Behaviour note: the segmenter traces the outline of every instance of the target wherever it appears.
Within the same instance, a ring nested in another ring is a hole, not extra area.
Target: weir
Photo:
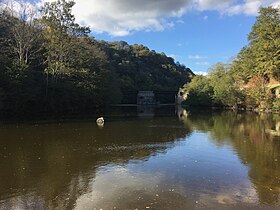
[[[127,104],[134,105],[172,105],[181,104],[181,103],[184,99],[184,95],[176,90],[167,91],[151,90],[142,90],[138,91],[130,91],[124,92],[122,101],[120,105],[129,105]]]

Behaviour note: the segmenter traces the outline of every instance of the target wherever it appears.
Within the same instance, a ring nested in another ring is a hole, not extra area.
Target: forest
[[[136,44],[130,45],[123,41],[109,42],[95,39],[88,27],[80,26],[72,13],[72,7],[76,5],[74,1],[59,0],[51,3],[46,3],[38,10],[26,3],[21,3],[17,10],[8,5],[0,7],[0,112],[8,115],[38,113],[66,113],[95,111],[107,107],[112,104],[127,103],[128,92],[136,92],[140,90],[167,91],[176,91],[183,87],[182,91],[188,95],[185,104],[191,106],[211,106],[265,110],[280,110],[280,9],[269,7],[260,9],[259,14],[248,36],[248,45],[243,47],[235,58],[229,63],[219,63],[209,68],[208,76],[196,75],[188,68],[162,53],[158,53],[145,46]]]
[[[125,99],[126,92],[143,90],[168,91],[175,91],[189,82],[194,75],[192,71],[179,63],[175,63],[173,58],[167,56],[163,53],[158,53],[142,45],[130,45],[124,41],[110,42],[95,40],[89,28],[78,25],[72,13],[72,8],[76,3],[73,1],[60,0],[50,3],[46,3],[39,9],[35,9],[28,4],[22,3],[17,10],[10,6],[0,7],[0,111],[9,115],[37,113],[67,113],[93,111],[107,107],[112,104],[122,103]]]
[[[183,90],[188,96],[187,104],[193,106],[207,106],[230,107],[237,109],[244,109],[270,111],[274,110],[279,112],[280,108],[280,10],[272,7],[268,7],[259,9],[259,14],[248,36],[248,45],[242,48],[237,56],[229,63],[218,63],[210,68],[207,76],[198,75],[188,84],[184,86]]]

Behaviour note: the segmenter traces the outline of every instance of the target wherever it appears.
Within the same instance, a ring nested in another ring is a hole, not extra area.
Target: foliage
[[[238,86],[239,86],[237,79],[233,75],[228,72],[230,68],[230,66],[225,64],[219,63],[217,63],[217,64],[211,67],[210,70],[209,77],[210,79],[210,83],[213,88],[213,93],[212,98],[216,104],[221,104],[225,106],[237,106],[237,105],[242,103],[242,94]]]
[[[177,90],[189,81],[193,74],[191,70],[182,65],[175,63],[173,59],[168,57],[162,53],[157,53],[142,45],[130,45],[122,41],[109,43],[109,42],[95,40],[89,33],[89,28],[81,26],[75,22],[75,18],[72,13],[73,1],[60,0],[44,4],[40,11],[28,13],[23,3],[18,16],[10,8],[0,9],[0,107],[8,113],[21,113],[40,112],[53,113],[78,112],[91,110],[95,111],[114,103],[125,102],[126,92],[142,90]],[[36,16],[35,12],[41,12]]]
[[[200,76],[195,76],[191,82],[183,88],[183,92],[184,91],[188,93],[188,99],[186,103],[188,105],[210,106],[212,105],[211,95],[212,96],[213,94],[213,88],[210,84],[210,81],[208,77],[206,77],[199,75]]]
[[[272,104],[273,109],[278,110],[280,110],[280,98],[275,99],[273,102],[273,106]]]
[[[112,65],[116,72],[119,76],[121,88],[123,92],[128,90],[132,91],[143,90],[171,90],[176,91],[185,84],[189,82],[191,77],[193,74],[191,70],[180,64],[175,64],[173,58],[168,57],[163,54],[160,54],[150,50],[146,47],[142,45],[129,45],[124,41],[108,43],[107,42],[99,41],[98,44],[106,53]]]
[[[250,47],[254,52],[255,56],[254,60],[256,63],[255,73],[259,74],[263,76],[275,76],[279,77],[280,71],[279,73],[280,65],[280,13],[279,9],[275,9],[271,7],[266,8],[260,8],[259,15],[256,22],[253,27],[251,32],[248,38],[250,42]]]
[[[249,79],[255,74],[254,70],[256,67],[255,56],[252,49],[248,47],[243,47],[237,56],[237,59],[233,61],[232,65],[231,66],[231,72],[237,77],[241,78],[244,82],[248,82]]]
[[[279,79],[280,70],[280,13],[279,9],[270,7],[266,8],[261,8],[255,24],[254,25],[248,37],[249,45],[241,50],[236,59],[233,63],[232,69],[236,74],[241,76],[245,79],[249,79],[255,75],[260,75],[264,77],[274,77]]]
[[[58,0],[57,2],[45,3],[41,10],[42,17],[40,23],[43,29],[43,34],[45,39],[46,57],[47,68],[46,69],[46,73],[51,75],[53,81],[57,82],[58,78],[64,75],[70,74],[71,72],[76,70],[75,67],[76,54],[72,51],[78,51],[79,43],[78,36],[84,37],[89,33],[89,29],[85,27],[80,27],[75,21],[75,17],[71,14],[71,10],[75,3],[72,1]]]
[[[269,88],[270,84],[280,81],[280,11],[271,7],[266,8],[261,8],[255,24],[254,25],[248,37],[249,42],[248,46],[243,47],[231,65],[227,65],[219,63],[210,68],[210,74],[204,78],[194,79],[187,87],[186,91],[191,93],[189,96],[188,100],[191,105],[195,105],[197,104],[192,102],[194,97],[200,98],[201,93],[204,89],[203,85],[208,88],[210,86],[212,90],[211,95],[207,97],[212,99],[210,104],[226,106],[236,106],[265,109],[273,107],[277,108],[278,101]],[[198,86],[196,81],[204,81],[205,84]]]
[[[229,72],[229,66],[221,63],[218,63],[210,68],[210,73],[206,76],[198,76],[194,77],[190,84],[185,87],[185,91],[189,92],[188,93],[188,104],[193,105],[215,105],[232,106],[236,106],[242,104],[243,95],[240,90],[238,86],[239,86],[238,80],[232,76]]]
[[[253,104],[249,104],[251,103],[247,101],[247,105],[256,106],[263,107],[261,108],[268,107],[270,103],[270,101],[272,96],[269,93],[269,89],[267,88],[268,82],[269,81],[265,80],[262,76],[255,76],[251,78],[247,84],[247,88],[246,91],[247,95],[247,99],[253,102]]]

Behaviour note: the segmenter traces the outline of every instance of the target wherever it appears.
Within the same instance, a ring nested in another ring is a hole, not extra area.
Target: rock
[[[99,126],[103,127],[104,126],[104,122],[105,122],[103,117],[98,117],[100,118],[97,118],[96,122],[98,126]]]

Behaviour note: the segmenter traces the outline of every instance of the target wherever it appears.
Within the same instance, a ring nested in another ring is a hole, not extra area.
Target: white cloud
[[[22,19],[29,20],[31,20],[39,13],[37,12],[38,8],[32,2],[28,2],[13,0],[0,0],[0,9],[6,9],[14,16],[18,17]]]
[[[207,56],[195,55],[189,55],[188,58],[191,59],[196,59],[197,60],[209,58]]]
[[[168,19],[172,17],[181,17],[187,10],[191,8],[199,10],[215,10],[220,12],[220,13],[232,15],[241,14],[252,15],[256,15],[259,7],[262,6],[267,6],[273,4],[279,4],[280,0],[242,0],[244,1],[231,0],[153,0],[76,0],[76,4],[73,9],[74,14],[79,22],[90,26],[93,31],[97,33],[106,32],[113,36],[125,36],[137,31],[161,31],[167,28],[173,27],[176,24],[182,23],[181,18],[174,22],[170,22]],[[204,18],[205,21],[208,18]]]
[[[228,7],[234,3],[236,1],[234,0],[195,0],[196,6],[199,10],[222,10]]]
[[[175,22],[177,23],[183,24],[186,23],[182,20],[180,19]]]
[[[255,15],[257,14],[259,9],[262,4],[260,1],[246,1],[245,3],[238,5],[233,6],[228,8],[227,10],[228,14],[233,15],[243,13],[247,15]]]
[[[125,36],[136,31],[161,31],[167,28],[173,27],[175,23],[167,19],[173,17],[178,18],[183,15],[191,0],[176,0],[174,1],[166,0],[94,0],[76,0],[76,4],[73,8],[73,12],[79,22],[90,26],[93,31],[99,33],[106,32],[113,36]]]
[[[273,6],[275,8],[280,8],[280,0],[274,2],[270,5]]]
[[[76,4],[73,8],[73,13],[80,24],[90,26],[93,32],[97,33],[101,33],[105,32],[113,36],[125,36],[137,31],[161,31],[174,26],[174,25],[183,23],[181,18],[188,10],[209,11],[217,11],[222,14],[227,15],[235,15],[239,14],[252,15],[257,15],[257,12],[260,6],[265,7],[270,5],[275,7],[280,6],[280,0],[171,0],[92,0],[75,0]],[[55,1],[53,0],[34,0],[39,2],[37,5],[41,5],[47,1]],[[204,16],[203,20],[207,20],[208,16]],[[3,2],[8,0],[0,0],[0,4]],[[170,18],[174,18],[176,19],[170,22]],[[32,2],[33,0],[26,0]]]
[[[208,10],[214,10],[218,11],[223,14],[234,15],[238,14],[253,15],[257,15],[259,7],[263,7],[272,6],[276,7],[280,6],[280,0],[194,0],[196,9],[205,11]]]
[[[216,10],[223,14],[232,15],[243,14],[251,16],[254,16],[258,14],[258,11],[260,7],[265,7],[269,6],[278,7],[280,6],[280,0],[196,0],[198,3],[199,9],[204,10]]]
[[[210,66],[210,63],[208,62],[197,62],[194,64],[201,66]]]
[[[177,59],[181,57],[181,56],[174,54],[170,54],[166,56],[170,57],[174,59]]]
[[[208,72],[200,71],[194,71],[194,74],[197,75],[201,75],[205,76],[208,75]]]

